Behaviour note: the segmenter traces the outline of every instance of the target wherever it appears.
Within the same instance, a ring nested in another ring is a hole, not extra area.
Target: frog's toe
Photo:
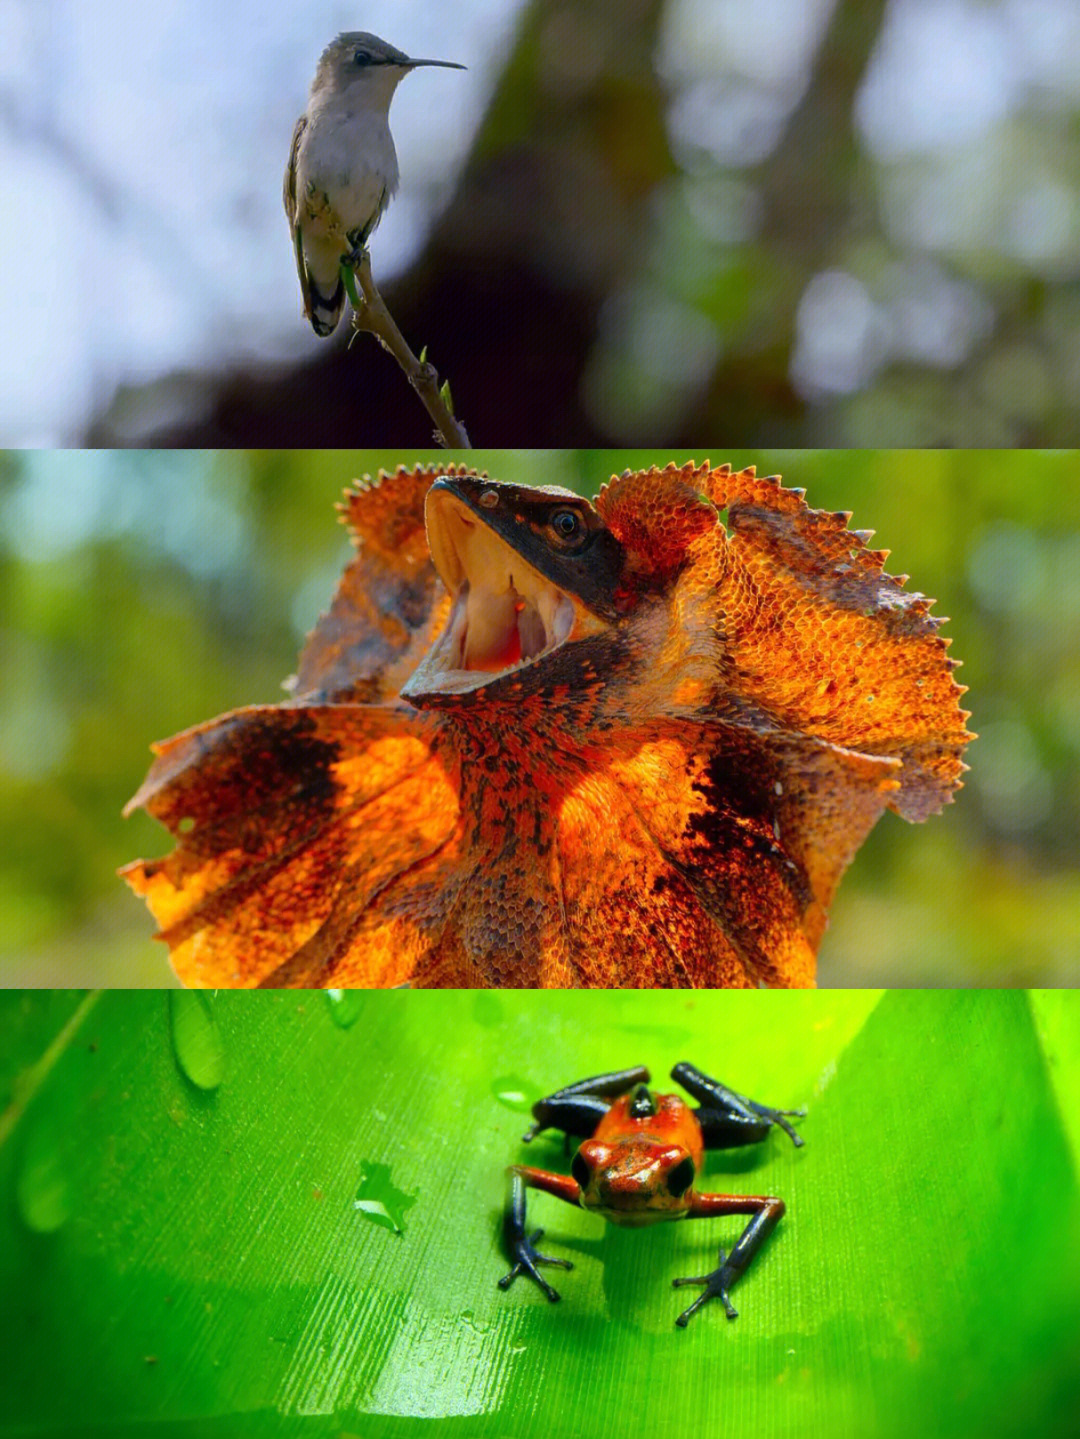
[[[682,1287],[688,1285],[703,1285],[704,1292],[684,1311],[677,1318],[675,1322],[678,1327],[686,1327],[691,1317],[710,1300],[719,1298],[729,1319],[736,1319],[738,1315],[730,1300],[727,1287],[732,1278],[726,1267],[726,1256],[721,1248],[719,1255],[719,1264],[717,1269],[705,1275],[679,1278],[672,1281],[673,1287]]]
[[[789,1118],[806,1118],[806,1109],[783,1110],[761,1105],[751,1101],[750,1106],[757,1114],[783,1130],[791,1139],[795,1147],[803,1147],[805,1142],[791,1124],[787,1122]]]
[[[517,1277],[524,1274],[533,1280],[544,1293],[550,1302],[558,1302],[561,1296],[539,1273],[538,1265],[545,1265],[570,1270],[574,1267],[572,1262],[558,1257],[545,1255],[536,1250],[535,1246],[543,1236],[544,1230],[538,1229],[530,1236],[523,1236],[514,1245],[515,1263],[510,1272],[498,1281],[498,1286],[503,1290],[508,1289]]]

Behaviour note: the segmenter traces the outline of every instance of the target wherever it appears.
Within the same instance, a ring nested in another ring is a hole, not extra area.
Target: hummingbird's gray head
[[[399,80],[412,69],[424,66],[465,69],[464,65],[436,60],[412,58],[389,43],[368,32],[346,32],[338,36],[323,52],[312,87],[313,93],[330,86],[339,91],[356,86],[390,96]]]

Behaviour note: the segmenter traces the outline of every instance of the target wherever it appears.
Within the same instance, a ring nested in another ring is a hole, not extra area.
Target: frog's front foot
[[[501,1289],[508,1289],[518,1276],[525,1273],[539,1286],[551,1302],[557,1302],[560,1298],[559,1294],[540,1274],[537,1266],[542,1264],[570,1270],[574,1267],[571,1261],[541,1254],[536,1250],[535,1245],[543,1236],[544,1230],[538,1229],[530,1236],[522,1234],[514,1239],[511,1246],[515,1262],[511,1271],[497,1282]]]
[[[719,1252],[719,1263],[717,1269],[703,1276],[680,1278],[673,1280],[673,1287],[680,1287],[688,1285],[704,1285],[704,1292],[674,1321],[678,1327],[685,1327],[694,1313],[712,1299],[720,1298],[729,1319],[736,1319],[738,1315],[731,1302],[728,1293],[728,1287],[738,1276],[738,1271],[733,1271],[722,1248]]]
[[[795,1147],[800,1147],[804,1146],[804,1141],[791,1124],[787,1122],[787,1117],[798,1118],[804,1118],[807,1112],[804,1108],[787,1110],[777,1109],[748,1100],[749,1107],[757,1114],[783,1130],[791,1139]]]

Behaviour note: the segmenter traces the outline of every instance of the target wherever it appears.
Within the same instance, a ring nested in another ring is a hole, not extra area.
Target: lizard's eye
[[[574,549],[583,544],[589,533],[580,515],[573,509],[562,508],[552,512],[548,519],[547,528],[550,537],[561,549]]]
[[[672,1169],[667,1176],[667,1183],[669,1190],[673,1197],[680,1198],[690,1187],[694,1181],[695,1173],[694,1163],[692,1158],[687,1157]]]
[[[572,1176],[582,1190],[587,1188],[591,1179],[591,1174],[588,1164],[579,1151],[574,1157],[571,1166],[571,1172]]]

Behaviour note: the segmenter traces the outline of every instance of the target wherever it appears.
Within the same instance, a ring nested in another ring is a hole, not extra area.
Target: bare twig
[[[412,352],[389,312],[373,280],[368,252],[365,248],[354,263],[342,262],[341,273],[354,313],[354,330],[368,330],[393,354],[427,410],[436,427],[436,440],[446,448],[462,449],[471,448],[466,430],[453,414],[449,383],[440,384],[436,368],[422,356],[418,359]],[[358,295],[356,287],[358,279],[362,296]]]

